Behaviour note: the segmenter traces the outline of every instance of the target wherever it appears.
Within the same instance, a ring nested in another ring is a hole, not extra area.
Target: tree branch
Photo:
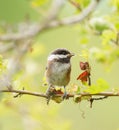
[[[0,41],[8,41],[21,40],[33,37],[37,35],[40,31],[47,27],[48,24],[56,18],[61,9],[64,4],[65,0],[53,0],[53,2],[50,9],[49,10],[46,17],[44,19],[39,25],[39,23],[35,24],[30,25],[32,24],[30,24],[28,29],[23,32],[13,33],[7,34],[0,36]]]
[[[6,92],[11,93],[17,93],[23,95],[29,95],[36,96],[40,97],[47,98],[47,95],[42,93],[34,92],[32,92],[24,90],[19,90],[10,89],[6,90],[0,90],[0,93],[8,93]],[[110,97],[114,96],[112,97],[117,96],[119,96],[119,92],[115,93],[116,92],[103,92],[99,93],[92,94],[88,93],[83,93],[75,94],[81,96],[81,97],[86,96],[104,96],[109,97],[110,95]],[[74,94],[68,94],[69,99],[70,98],[72,98],[76,95]],[[54,96],[59,97],[60,97],[64,94],[57,94]]]
[[[45,94],[34,92],[32,92],[24,90],[19,90],[9,89],[7,90],[0,90],[0,93],[7,93],[5,92],[12,93],[17,93],[23,95],[29,95],[41,97],[47,98],[47,95]]]
[[[3,53],[8,51],[14,48],[14,43],[12,42],[8,44],[0,43],[0,53]]]
[[[82,22],[83,20],[93,12],[98,5],[101,0],[92,0],[88,7],[83,10],[79,15],[72,16],[67,18],[64,18],[60,20],[54,20],[57,16],[57,15],[61,9],[64,3],[64,0],[60,0],[60,3],[59,0],[55,0],[53,4],[52,5],[52,9],[49,9],[51,10],[47,12],[49,12],[47,16],[43,21],[43,22],[39,24],[40,23],[29,25],[29,28],[25,31],[21,33],[21,32],[16,33],[12,33],[3,35],[0,36],[0,41],[11,41],[25,39],[33,37],[39,34],[40,32],[45,30],[48,29],[55,27],[58,27],[62,25],[62,26],[67,25],[69,25]]]
[[[49,24],[50,27],[56,27],[60,25],[64,25],[62,26],[67,25],[69,25],[82,22],[83,20],[93,12],[101,0],[92,0],[92,1],[87,8],[86,8],[78,15],[73,16],[71,17],[65,18],[59,21],[54,21]]]

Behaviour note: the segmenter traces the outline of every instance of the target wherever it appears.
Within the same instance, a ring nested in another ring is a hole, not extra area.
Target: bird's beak
[[[75,55],[74,53],[70,53],[69,55],[68,53],[68,57],[71,57]]]

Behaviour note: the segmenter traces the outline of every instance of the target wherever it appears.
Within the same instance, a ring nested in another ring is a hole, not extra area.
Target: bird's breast
[[[54,63],[50,64],[50,65],[47,70],[46,75],[46,76],[48,83],[53,85],[60,86],[65,86],[69,83],[70,79],[70,75],[71,67],[70,63],[66,63],[64,64],[57,62],[58,63]]]

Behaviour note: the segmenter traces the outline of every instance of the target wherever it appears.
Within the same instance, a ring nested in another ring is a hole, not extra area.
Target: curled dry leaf
[[[91,74],[87,71],[85,71],[81,73],[77,78],[77,80],[81,80],[83,82],[87,82],[88,78],[90,75]]]
[[[88,85],[90,86],[91,85],[90,72],[91,68],[90,70],[90,66],[88,62],[80,62],[80,69],[84,71],[77,77],[77,80],[81,80],[82,83],[84,83],[88,81]]]
[[[52,92],[53,93],[52,100],[56,102],[57,103],[61,103],[63,100],[62,96],[57,97],[59,96],[54,96],[56,95],[60,94],[58,95],[62,94],[63,95],[64,94],[61,89],[56,90],[55,87]]]
[[[80,66],[81,70],[85,70],[89,68],[89,63],[87,62],[80,62]]]
[[[54,94],[64,94],[61,89],[56,90],[55,88],[53,91]]]

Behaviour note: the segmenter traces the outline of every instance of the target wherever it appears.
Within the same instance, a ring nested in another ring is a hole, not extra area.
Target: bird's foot
[[[63,100],[66,99],[70,98],[69,97],[67,93],[64,93],[62,97]]]
[[[49,94],[47,97],[47,104],[48,106],[51,98],[51,97]]]
[[[47,106],[49,104],[50,100],[54,95],[54,88],[52,88],[54,87],[50,88],[46,91],[47,99]]]

